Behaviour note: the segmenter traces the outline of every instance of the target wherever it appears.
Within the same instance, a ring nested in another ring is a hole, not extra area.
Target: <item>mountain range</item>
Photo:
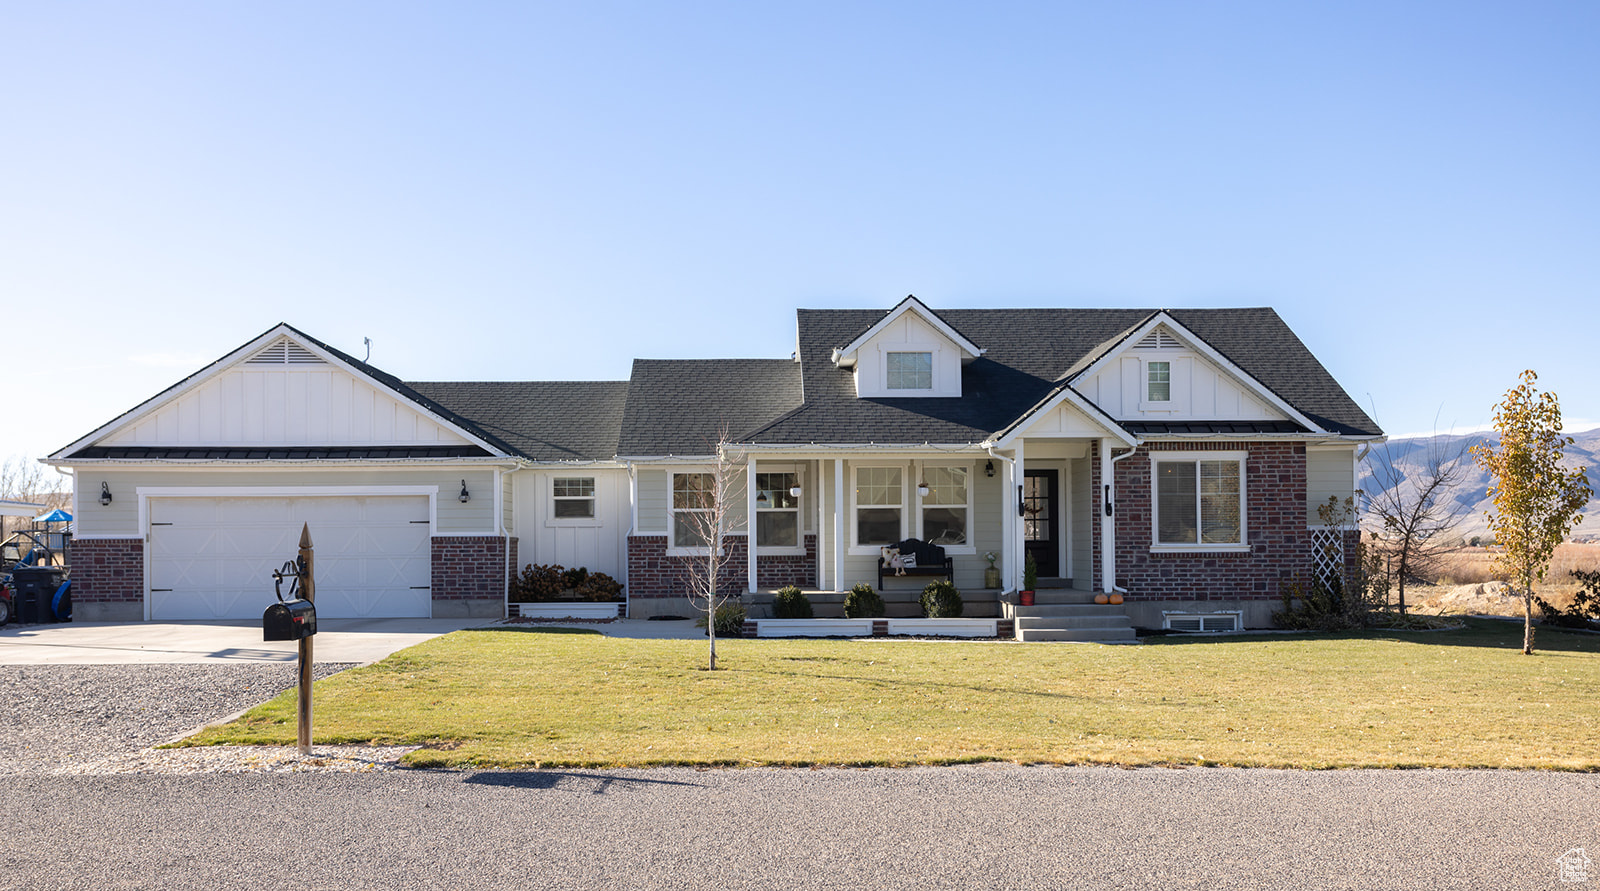
[[[1492,430],[1478,433],[1397,438],[1373,447],[1360,466],[1360,488],[1370,496],[1383,490],[1379,480],[1389,474],[1373,472],[1389,461],[1404,479],[1401,485],[1415,486],[1428,475],[1431,454],[1459,460],[1461,467],[1460,480],[1449,496],[1464,509],[1457,532],[1465,539],[1488,536],[1487,512],[1493,508],[1488,493],[1490,475],[1479,466],[1468,449],[1474,444],[1485,443],[1498,448],[1499,434]],[[1592,487],[1600,493],[1600,428],[1570,435],[1575,441],[1565,449],[1566,465],[1585,467]],[[1573,529],[1571,537],[1577,541],[1600,540],[1600,497],[1593,497],[1584,510],[1585,520]],[[1366,520],[1372,520],[1369,510]]]

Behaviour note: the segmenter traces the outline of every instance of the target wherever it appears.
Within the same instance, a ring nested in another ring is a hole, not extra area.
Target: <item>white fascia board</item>
[[[391,395],[440,425],[494,454],[499,461],[512,457],[496,447],[348,363],[314,343],[285,323],[281,323],[197,372],[67,446],[50,454],[44,462],[53,466],[71,466],[60,461],[63,456],[88,446],[148,417],[151,413],[236,366],[278,339],[285,337],[334,366],[345,370],[371,386]]]
[[[999,436],[980,444],[986,448],[1010,449],[1018,438],[1026,438],[1026,431],[1034,419],[1056,408],[1064,402],[1069,403],[1091,421],[1130,448],[1136,448],[1142,440],[1123,428],[1103,410],[1068,386],[1064,386],[1058,393],[1028,411]]]
[[[273,471],[345,471],[353,469],[367,471],[398,470],[479,470],[485,468],[513,468],[521,465],[505,458],[481,458],[411,459],[383,459],[379,461],[356,461],[352,460],[330,461],[317,459],[287,460],[163,459],[132,460],[128,459],[86,459],[66,462],[48,461],[52,466],[71,467],[101,467],[158,469],[162,471],[214,470],[220,467],[248,467],[254,470]]]
[[[1073,376],[1072,380],[1092,377],[1112,361],[1133,348],[1147,335],[1157,327],[1164,324],[1177,333],[1186,346],[1198,352],[1260,398],[1315,434],[1324,434],[1328,432],[1235,364],[1199,337],[1172,318],[1167,311],[1161,310],[1153,315],[1112,349]]]
[[[843,368],[855,363],[855,353],[863,345],[906,312],[913,312],[965,352],[964,360],[976,358],[984,354],[985,350],[974,344],[941,319],[929,308],[913,296],[908,296],[882,319],[845,347],[833,350],[832,356],[834,363]]]

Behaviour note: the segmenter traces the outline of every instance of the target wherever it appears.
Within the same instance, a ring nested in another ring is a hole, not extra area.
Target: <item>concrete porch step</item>
[[[1087,615],[1089,616],[1054,616],[1032,617],[1019,616],[1014,619],[1016,628],[1039,629],[1055,628],[1064,629],[1132,629],[1131,624],[1126,616]]]
[[[1121,628],[1068,629],[1060,628],[1017,628],[1016,639],[1025,642],[1052,642],[1137,643],[1137,636],[1131,627]]]
[[[1077,604],[1039,604],[1031,606],[1021,606],[1007,603],[1007,613],[1019,617],[1072,616],[1086,616],[1093,615],[1126,617],[1126,612],[1121,605]]]

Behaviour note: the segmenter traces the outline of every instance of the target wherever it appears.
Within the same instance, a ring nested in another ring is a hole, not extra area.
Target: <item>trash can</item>
[[[46,566],[23,566],[14,568],[15,600],[18,621],[25,624],[48,623],[58,621],[52,608],[52,599],[66,578],[66,572],[62,567]]]

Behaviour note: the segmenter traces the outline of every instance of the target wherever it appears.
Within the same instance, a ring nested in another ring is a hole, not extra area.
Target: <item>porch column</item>
[[[847,544],[844,520],[844,460],[837,457],[834,461],[834,558],[833,589],[834,593],[843,593],[844,568]]]
[[[815,562],[816,579],[818,588],[823,589],[827,581],[826,550],[828,541],[826,517],[826,498],[824,497],[823,476],[824,462],[817,460],[811,476],[809,493],[812,501],[816,506],[815,526],[817,534],[817,544]]]
[[[746,461],[747,517],[746,525],[747,539],[747,589],[749,593],[755,593],[757,589],[757,533],[756,512],[757,508],[756,495],[756,461],[753,454],[749,454]]]
[[[1015,465],[1013,485],[1008,490],[1009,502],[1003,515],[1013,530],[1012,551],[1007,560],[1014,567],[1011,574],[1013,589],[1020,590],[1022,586],[1023,572],[1026,559],[1026,534],[1025,521],[1019,510],[1021,500],[1021,488],[1025,483],[1025,440],[1020,438],[1016,440],[1014,457]]]
[[[1109,497],[1114,491],[1114,469],[1111,463],[1111,445],[1107,438],[1103,437],[1099,440],[1100,488],[1098,495],[1100,519],[1102,530],[1101,538],[1102,550],[1102,588],[1104,593],[1111,594],[1116,585],[1115,573],[1115,529],[1114,518],[1107,509],[1107,505],[1114,505],[1116,499]]]
[[[999,519],[1002,536],[1002,541],[999,553],[1002,558],[1002,580],[1001,585],[1003,590],[1016,590],[1019,586],[1016,582],[1018,575],[1017,568],[1012,558],[1015,548],[1014,542],[1018,536],[1015,499],[1015,473],[1011,461],[1001,461]]]

